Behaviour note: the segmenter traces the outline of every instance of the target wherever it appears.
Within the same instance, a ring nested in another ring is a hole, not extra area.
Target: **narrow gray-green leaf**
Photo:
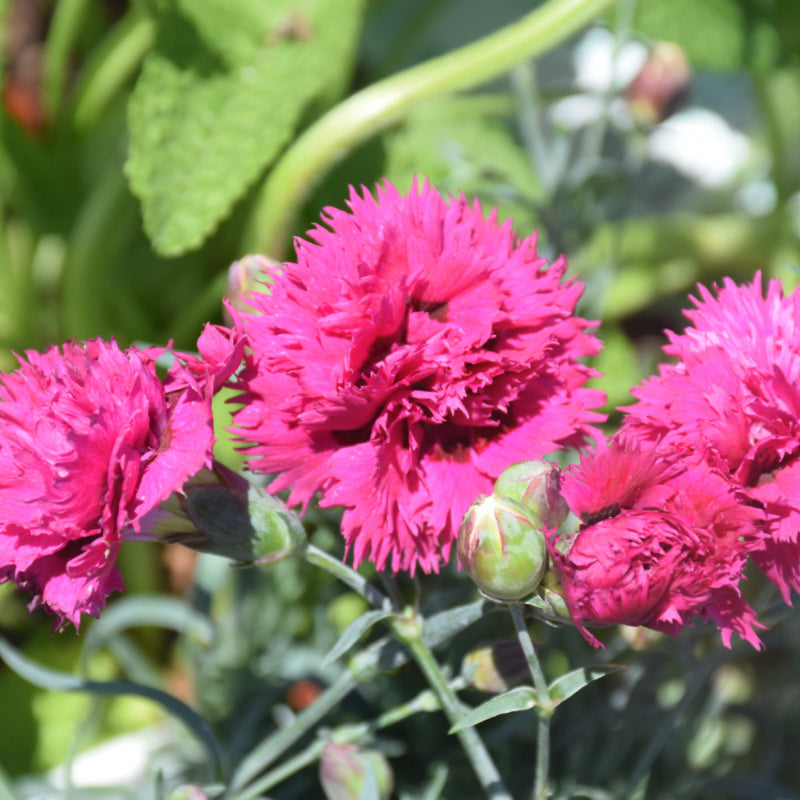
[[[620,665],[603,665],[582,668],[572,671],[560,677],[550,685],[549,690],[553,708],[594,681],[622,668]]]
[[[500,715],[520,711],[528,710],[537,705],[537,692],[531,687],[521,686],[493,698],[467,712],[459,721],[450,728],[449,733],[455,733]]]
[[[326,654],[321,665],[323,669],[347,652],[353,646],[379,621],[393,616],[393,612],[387,611],[374,610],[366,612],[350,623],[332,649]]]
[[[208,723],[188,706],[173,696],[152,687],[123,680],[103,682],[82,679],[71,674],[46,667],[30,659],[12,645],[4,638],[0,636],[0,656],[7,666],[31,684],[52,691],[79,691],[103,696],[132,695],[143,697],[157,702],[169,713],[183,722],[205,747],[209,755],[214,773],[218,772],[222,764],[222,751]]]
[[[339,90],[350,70],[365,0],[206,0],[202,3],[184,1],[168,4],[160,16],[156,47],[148,54],[129,105],[130,152],[126,170],[132,190],[141,201],[145,229],[158,253],[175,256],[200,245],[290,139],[302,113],[316,100],[329,97],[332,86]]]

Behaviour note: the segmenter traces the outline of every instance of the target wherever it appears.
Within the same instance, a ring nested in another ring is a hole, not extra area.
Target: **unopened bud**
[[[175,492],[141,520],[141,529],[134,538],[147,538],[169,543],[179,543],[199,551],[220,555],[239,562],[270,563],[292,555],[305,545],[307,536],[300,520],[279,501],[216,461],[212,469],[203,469],[185,484],[181,492]]]
[[[320,761],[320,780],[326,800],[358,800],[362,797],[378,797],[382,799],[389,798],[393,790],[394,780],[391,768],[386,758],[380,751],[363,749],[353,744],[332,742],[325,745]]]
[[[640,71],[626,89],[626,97],[634,117],[640,125],[647,127],[657,124],[673,114],[684,104],[688,95],[690,83],[690,74],[689,65],[684,51],[676,44],[668,42],[658,42]]]
[[[270,276],[279,266],[278,262],[262,255],[255,254],[246,256],[235,262],[229,266],[226,296],[232,307],[238,312],[248,312],[253,311],[247,302],[246,293],[253,291],[268,291],[266,283],[270,281]]]
[[[465,515],[458,534],[457,549],[459,560],[479,589],[490,598],[503,602],[514,602],[529,596],[538,586],[547,564],[547,550],[541,521],[534,511],[509,498],[494,494],[477,498]]]
[[[478,690],[490,693],[500,694],[523,682],[529,674],[529,665],[518,641],[512,639],[500,641],[471,651],[462,659],[461,676]]]
[[[567,518],[569,511],[567,504],[560,491],[560,470],[554,463],[538,460],[532,460],[516,463],[509,467],[500,475],[495,484],[494,493],[514,500],[534,511],[543,521],[547,528],[555,529]]]

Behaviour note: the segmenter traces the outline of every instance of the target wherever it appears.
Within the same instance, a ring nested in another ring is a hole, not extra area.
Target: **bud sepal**
[[[304,527],[295,513],[287,509],[281,502],[220,463],[215,462],[211,469],[203,469],[183,485],[182,492],[175,492],[142,519],[140,530],[132,534],[130,538],[158,540],[167,543],[179,543],[198,551],[222,556],[241,563],[271,563],[295,554],[305,546],[307,539]]]

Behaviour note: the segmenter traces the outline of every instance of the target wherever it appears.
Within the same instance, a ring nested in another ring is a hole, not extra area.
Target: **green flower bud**
[[[563,591],[558,578],[552,569],[548,569],[545,573],[541,582],[534,595],[527,600],[526,604],[534,608],[537,616],[545,621],[556,625],[573,623],[563,595]]]
[[[564,522],[569,512],[567,504],[560,492],[560,471],[555,464],[538,460],[514,463],[500,475],[495,484],[494,493],[512,499],[533,510],[544,522],[547,528],[554,529]]]
[[[511,639],[500,641],[472,650],[464,657],[461,667],[461,675],[470,685],[481,691],[496,694],[500,694],[523,682],[529,674],[529,665],[518,641]]]
[[[459,560],[479,589],[490,598],[502,602],[512,602],[524,599],[536,589],[547,565],[547,550],[541,521],[534,511],[509,498],[494,494],[478,497],[465,515],[460,528],[457,543],[457,551]]]
[[[306,534],[299,518],[278,500],[216,461],[211,469],[204,469],[186,483],[180,493],[174,493],[142,519],[140,531],[134,537],[154,539],[167,543],[180,543],[199,551],[219,555],[244,563],[270,563],[292,555],[306,544]]]
[[[363,796],[389,798],[393,790],[394,780],[391,768],[386,758],[380,751],[362,749],[351,743],[340,744],[332,742],[325,745],[320,761],[320,780],[326,800],[358,800]]]

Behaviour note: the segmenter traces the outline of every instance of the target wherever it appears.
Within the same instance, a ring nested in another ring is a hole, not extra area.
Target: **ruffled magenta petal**
[[[536,252],[534,236],[519,242],[509,223],[500,224],[463,198],[445,199],[426,184],[403,196],[388,182],[375,193],[351,191],[349,211],[327,208],[322,222],[296,243],[297,261],[270,272],[270,292],[249,295],[248,302],[255,312],[238,318],[250,347],[236,381],[243,406],[233,418],[254,472],[279,473],[271,490],[291,488],[290,503],[307,505],[318,492],[322,506],[344,506],[343,535],[356,565],[367,558],[382,569],[434,572],[447,560],[463,513],[477,494],[486,491],[509,463],[543,456],[555,449],[585,442],[602,416],[591,410],[603,404],[604,394],[583,387],[594,373],[577,360],[600,350],[589,323],[573,314],[583,286],[564,279],[564,260],[548,265]]]

